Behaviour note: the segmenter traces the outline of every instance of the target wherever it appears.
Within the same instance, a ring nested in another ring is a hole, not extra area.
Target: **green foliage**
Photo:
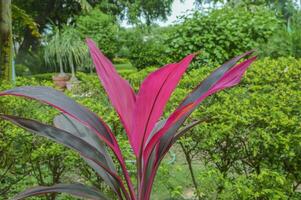
[[[72,166],[72,161],[75,157],[71,152],[67,151],[61,146],[38,137],[34,137],[22,130],[8,123],[1,121],[0,124],[0,157],[1,161],[0,174],[0,199],[9,199],[9,197],[22,189],[26,188],[28,184],[52,184],[60,181],[65,172],[69,170],[68,166]],[[56,113],[48,107],[40,104],[36,102],[32,102],[24,99],[10,99],[5,97],[0,99],[0,106],[5,104],[5,108],[1,107],[0,112],[3,113],[18,114],[24,117],[35,116],[35,118],[47,123],[51,123],[53,117]],[[22,79],[17,80],[17,85],[25,85],[29,84],[36,85],[52,85],[48,82],[39,82],[34,79]],[[12,85],[3,83],[0,86],[1,91],[12,87]]]
[[[25,66],[30,70],[30,74],[38,74],[47,72],[51,71],[55,71],[56,67],[57,66],[50,65],[46,65],[44,57],[44,49],[41,47],[33,51],[29,50],[26,54],[20,55],[16,61],[17,64],[21,64]],[[16,71],[17,73],[19,72],[17,71]]]
[[[168,39],[165,41],[168,46],[167,53],[172,60],[178,60],[184,57],[185,55],[196,52],[202,52],[196,61],[196,66],[218,64],[222,63],[234,56],[254,48],[263,43],[270,37],[277,26],[278,21],[277,20],[272,12],[262,7],[255,7],[251,10],[247,10],[247,8],[239,7],[234,9],[226,7],[221,9],[212,11],[207,14],[195,13],[191,16],[185,18],[183,23],[175,26],[172,31],[170,31]]]
[[[76,67],[80,67],[87,63],[88,54],[88,50],[86,45],[80,36],[80,32],[72,26],[66,26],[61,30],[55,28],[52,36],[49,40],[44,50],[44,56],[45,62],[49,65],[60,66],[60,72],[63,73],[63,65],[67,68],[66,70],[72,71],[73,75]]]
[[[31,16],[26,13],[26,11],[13,4],[11,8],[13,13],[12,15],[14,22],[14,28],[18,28],[17,27],[20,29],[22,27],[23,29],[27,27],[28,27],[29,30],[31,30],[31,34],[36,37],[38,38],[41,36],[39,32],[37,23],[34,20]],[[17,26],[22,26],[20,27]]]
[[[94,40],[102,50],[109,58],[113,58],[115,55],[118,49],[117,42],[117,33],[119,28],[118,27],[116,23],[114,18],[112,16],[104,14],[98,9],[94,9],[85,15],[79,16],[76,21],[76,28],[79,32],[81,35],[82,40],[83,40],[88,37]]]
[[[22,76],[31,74],[30,73],[30,71],[28,67],[24,65],[20,64],[16,64],[15,67],[17,77],[18,76]]]
[[[114,64],[127,64],[131,62],[126,58],[117,58],[119,57],[113,59],[113,61]]]
[[[301,194],[297,191],[301,181],[300,166],[300,147],[301,132],[300,125],[301,97],[300,88],[301,62],[291,58],[283,58],[276,60],[265,59],[254,64],[247,73],[242,83],[237,87],[218,94],[205,101],[203,107],[193,115],[193,119],[210,118],[196,128],[184,139],[190,141],[188,146],[196,146],[191,153],[198,155],[205,166],[204,171],[199,174],[199,186],[203,199],[299,199]],[[209,71],[207,67],[199,70],[193,70],[181,83],[184,92],[200,78]],[[182,97],[182,90],[175,94],[175,99]]]
[[[166,44],[165,46],[164,43],[166,32],[164,28],[156,27],[148,27],[148,30],[145,26],[140,28],[136,28],[124,30],[121,36],[122,45],[124,49],[121,50],[121,56],[125,56],[129,58],[134,67],[135,67],[139,70],[150,66],[159,67],[168,62],[165,55]]]
[[[94,186],[99,188],[110,196],[110,192],[107,187],[103,184],[101,179],[80,160],[79,156],[60,145],[43,138],[34,136],[4,121],[0,121],[0,196],[0,200],[8,199],[17,193],[25,189],[30,185],[52,185],[61,182],[63,178],[67,182],[75,182],[80,179],[84,182],[89,182]],[[49,107],[36,102],[24,99],[4,97],[0,99],[0,113],[15,114],[19,115],[23,117],[32,118],[36,119],[45,123],[52,124],[52,119],[59,113]],[[98,103],[98,99],[91,99],[82,92],[82,96],[71,94],[74,98],[92,108],[96,112],[104,112],[102,105]],[[51,82],[47,81],[43,78],[39,79],[33,78],[18,78],[15,86],[32,85],[36,85],[53,86]],[[10,84],[2,82],[0,86],[1,91],[14,87]],[[59,199],[68,200],[71,199],[64,195],[57,195]],[[97,82],[99,92],[102,91],[96,77],[94,77],[94,81],[90,84]],[[106,119],[110,119],[115,114],[110,114]],[[113,120],[117,123],[117,115]],[[113,110],[107,109],[108,110],[113,113]],[[90,87],[92,85],[86,85]],[[48,199],[51,199],[49,195]],[[85,77],[90,77],[86,75]]]
[[[301,58],[301,22],[300,24],[301,18],[301,13],[295,13],[291,19],[289,25],[284,27],[279,28],[269,39],[267,44],[261,45],[260,48],[262,56],[268,56],[274,58],[291,56],[297,58]]]
[[[54,2],[50,0],[29,0],[25,2],[22,0],[13,0],[14,9],[18,8],[18,9],[23,11],[15,14],[20,14],[15,16],[21,19],[26,19],[25,23],[29,28],[24,28],[23,24],[18,23],[13,23],[15,36],[18,40],[21,46],[19,55],[17,59],[21,62],[28,49],[32,48],[34,52],[37,47],[41,47],[43,45],[43,41],[29,34],[33,29],[31,25],[30,18],[35,19],[36,23],[39,24],[38,30],[40,34],[45,33],[49,33],[49,28],[53,25],[57,26],[60,28],[67,24],[73,24],[76,20],[77,17],[84,13],[88,16],[96,16],[94,20],[89,19],[89,24],[100,25],[98,16],[102,14],[96,14],[96,12],[100,11],[110,16],[113,20],[126,19],[130,24],[149,23],[157,19],[166,19],[168,15],[171,11],[171,7],[173,0],[150,0],[146,1],[142,0],[133,0],[135,1],[121,0],[116,1],[108,0],[60,0]],[[86,31],[95,30],[92,38],[102,32],[102,27],[96,26],[91,29]],[[108,56],[112,57],[112,52],[114,53],[116,49],[111,52],[107,49]],[[99,37],[112,37],[109,33],[108,35],[102,35]],[[99,43],[103,49],[103,43]],[[111,44],[106,43],[106,46]]]
[[[164,162],[160,167],[159,171],[158,172],[158,177],[155,186],[154,190],[157,191],[152,194],[153,199],[158,199],[170,200],[175,199],[179,200],[184,199],[183,197],[183,193],[185,188],[189,183],[186,178],[188,174],[186,174],[187,170],[182,168],[184,168],[184,167],[180,165],[172,165],[168,162]],[[167,157],[167,159],[171,159],[169,158]]]
[[[141,23],[145,23],[149,24],[156,19],[161,19],[165,20],[171,12],[171,7],[174,0],[150,0],[146,1],[142,0],[135,0],[131,1],[125,0],[111,1],[105,0],[107,1],[100,1],[95,3],[104,13],[119,17],[121,19],[126,19],[130,23],[134,24]]]
[[[255,0],[257,1],[251,0],[197,0],[195,1],[198,6],[202,8],[214,5],[213,8],[217,4],[223,4],[223,5],[232,7],[243,6],[249,7],[256,6],[264,6],[270,9],[275,11],[275,13],[278,17],[288,19],[291,15],[293,11],[294,10],[298,8],[297,2],[293,0],[287,0],[283,1],[275,0]]]

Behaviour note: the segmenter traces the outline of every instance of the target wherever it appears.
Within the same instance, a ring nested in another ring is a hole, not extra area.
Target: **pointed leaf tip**
[[[133,141],[130,142],[134,150],[136,156],[138,157],[140,150],[142,150],[145,143],[156,123],[162,115],[166,104],[175,88],[178,84],[182,76],[188,67],[195,55],[191,54],[182,59],[180,62],[166,65],[162,67],[148,75],[141,85],[140,89],[137,95],[135,107],[133,115],[133,123],[131,128]]]
[[[132,138],[131,134],[130,129],[132,122],[132,115],[135,104],[136,98],[134,91],[128,82],[121,77],[117,72],[115,68],[109,59],[105,57],[103,53],[98,49],[93,41],[87,38],[87,44],[90,50],[90,53],[92,58],[99,78],[112,104],[117,112],[122,123],[128,135],[129,140],[132,141]]]
[[[240,82],[241,78],[246,70],[252,62],[256,60],[256,56],[246,60],[236,65],[234,64],[242,58],[252,53],[252,51],[243,54],[227,62],[220,67],[216,70],[189,94],[173,113],[172,113],[163,127],[153,135],[152,139],[150,139],[144,150],[144,159],[148,158],[152,150],[164,135],[170,135],[164,143],[170,141],[175,133],[181,125],[185,120],[192,112],[206,97],[226,88],[232,87]]]

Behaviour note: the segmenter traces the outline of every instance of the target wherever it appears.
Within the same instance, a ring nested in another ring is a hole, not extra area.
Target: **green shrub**
[[[20,64],[16,64],[15,67],[16,75],[19,76],[30,75],[31,72],[30,71],[28,67],[24,65]]]
[[[29,69],[29,74],[36,74],[54,71],[56,67],[52,66],[48,66],[45,64],[44,57],[44,49],[41,47],[38,48],[34,49],[30,49],[26,52],[20,51],[16,56],[16,66],[19,64],[25,67]],[[23,69],[22,68],[20,72],[16,67],[16,71],[17,75],[21,74],[23,71]]]
[[[207,14],[202,14],[197,12],[192,15],[185,18],[183,23],[174,26],[173,30],[169,31],[169,38],[165,41],[168,47],[167,53],[172,60],[179,60],[188,54],[201,51],[201,53],[196,62],[196,67],[203,65],[221,64],[229,59],[246,51],[250,50],[267,41],[277,27],[278,22],[273,12],[261,7],[255,7],[250,10],[243,7],[232,8],[226,7],[221,9],[212,11]]]
[[[166,46],[164,45],[165,35],[165,31],[163,28],[149,27],[149,31],[145,31],[143,27],[142,28],[138,28],[125,30],[122,36],[124,39],[123,45],[127,50],[127,56],[134,67],[140,70],[150,66],[159,67],[167,63],[165,52]]]
[[[76,23],[76,28],[80,33],[82,37],[83,40],[88,37],[94,40],[103,51],[109,58],[113,58],[117,52],[118,51],[117,40],[118,26],[114,18],[101,12],[99,9],[96,8],[91,11],[90,11],[85,15],[83,15],[77,18]]]
[[[130,61],[126,58],[114,58],[113,61],[114,64],[128,64]]]
[[[291,56],[297,58],[301,58],[301,14],[300,12],[293,15],[291,20],[290,21],[289,27],[284,26],[279,28],[269,39],[267,43],[267,44],[260,45],[260,49],[262,57],[263,56],[267,56],[272,58],[285,57]]]
[[[91,180],[91,184],[96,187],[100,188],[110,196],[110,192],[107,187],[103,185],[99,177],[82,162],[76,154],[66,149],[62,146],[43,138],[34,136],[0,119],[0,200],[10,199],[14,195],[19,192],[28,188],[28,185],[50,185],[61,182],[62,177],[70,182],[75,182],[81,179],[85,181]],[[19,98],[2,97],[0,100],[0,113],[19,115],[23,117],[32,118],[36,119],[45,123],[52,124],[53,118],[59,113],[49,107],[37,102]],[[76,100],[81,102],[96,112],[106,112],[106,119],[110,122],[118,120],[114,116],[113,110],[107,107],[105,111],[103,105],[99,103],[99,99],[93,98],[86,96],[84,91],[80,91],[82,95],[76,95],[69,92],[68,94],[73,96]],[[54,87],[51,81],[43,79],[47,76],[51,77],[51,74],[46,74],[42,79],[30,78],[18,78],[15,86],[32,85],[41,85]],[[101,93],[102,90],[96,77],[94,75],[92,80],[86,79],[91,83],[86,86],[93,88]],[[1,82],[0,87],[1,91],[14,87],[13,85]],[[72,198],[62,195],[58,195],[58,199],[69,200]],[[105,98],[102,102],[108,101]],[[75,176],[75,174],[80,174],[80,176]],[[116,126],[116,133],[118,128]],[[85,77],[91,77],[86,75]]]
[[[200,192],[205,199],[300,199],[301,195],[296,191],[301,181],[301,142],[301,92],[300,88],[301,80],[301,61],[290,58],[282,58],[277,60],[266,59],[258,61],[249,69],[241,84],[237,87],[215,95],[205,102],[206,106],[200,108],[199,112],[195,113],[193,119],[209,118],[210,120],[198,126],[185,139],[189,141],[189,146],[197,146],[191,153],[198,155],[205,166],[204,171],[198,174]],[[181,84],[183,89],[174,98],[179,99],[194,82],[208,72],[208,67],[197,70],[192,70],[189,75],[185,77]]]
[[[56,75],[53,73],[45,73],[43,74],[38,74],[30,76],[31,77],[38,81],[38,82],[47,81],[52,81],[52,76]]]
[[[46,184],[51,184],[54,182],[59,182],[62,175],[64,175],[71,161],[75,156],[61,146],[39,137],[35,137],[12,125],[3,121],[0,121],[0,187],[0,199],[2,200],[8,199],[14,194],[26,188],[28,184],[37,184],[43,182]],[[39,119],[46,123],[51,123],[53,117],[56,113],[47,106],[44,106],[38,103],[23,99],[2,97],[0,101],[0,113],[15,114],[25,117],[34,116],[35,119]],[[32,78],[18,78],[16,85],[41,85],[52,86],[51,82],[44,81],[40,82]],[[15,86],[2,82],[0,86],[1,91]],[[3,108],[1,105],[6,105]],[[38,175],[40,171],[42,174]]]

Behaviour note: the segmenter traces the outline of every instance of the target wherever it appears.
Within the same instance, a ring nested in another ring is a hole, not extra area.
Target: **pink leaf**
[[[86,41],[90,51],[98,76],[102,83],[109,97],[112,104],[115,108],[124,126],[130,140],[132,140],[130,133],[130,126],[132,122],[132,113],[134,108],[135,102],[135,94],[129,83],[120,76],[116,71],[113,65],[102,53],[96,46],[94,42],[90,39],[87,39]]]
[[[116,71],[113,65],[102,53],[96,46],[94,42],[90,39],[86,40],[88,46],[90,49],[90,53],[92,57],[98,76],[104,87],[107,93],[112,104],[115,108],[126,131],[129,141],[133,140],[130,130],[130,126],[132,123],[132,115],[135,104],[135,94],[129,83],[120,76]],[[118,159],[120,164],[121,164],[122,170],[125,176],[126,181],[128,185],[130,193],[133,198],[135,197],[134,192],[133,186],[129,175],[126,169],[125,163],[122,157],[122,154],[119,148],[115,148],[114,152]]]
[[[192,60],[195,55],[191,54],[186,57],[178,63],[169,64],[159,69],[152,73],[144,80],[136,97],[136,104],[133,115],[132,134],[134,139],[132,146],[137,157],[139,156],[139,151],[143,146],[151,131],[154,127],[155,123],[158,121],[162,114],[166,104],[170,97],[173,91],[177,85],[180,79]]]
[[[145,147],[143,155],[144,159],[147,159],[151,152],[153,148],[164,134],[174,125],[179,126],[178,122],[184,117],[185,120],[189,115],[206,97],[226,88],[232,87],[233,86],[239,83],[244,73],[253,61],[255,61],[256,57],[252,58],[247,60],[235,66],[227,71],[218,81],[213,84],[208,91],[207,91],[202,95],[198,97],[195,101],[182,106],[181,106],[172,113],[165,124],[153,137]]]

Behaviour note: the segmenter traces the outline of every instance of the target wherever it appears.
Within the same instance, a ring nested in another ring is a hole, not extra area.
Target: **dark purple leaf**
[[[86,158],[96,163],[106,170],[109,174],[115,178],[120,178],[116,174],[109,169],[108,164],[105,158],[105,156],[94,147],[79,137],[76,136],[61,129],[49,125],[43,124],[37,121],[18,117],[16,116],[0,115],[0,117],[13,123],[31,132],[41,136],[46,137],[50,139],[76,151]]]
[[[68,97],[63,93],[54,89],[49,87],[35,86],[36,87],[28,86],[19,87],[9,90],[0,93],[0,96],[9,95],[17,96],[21,96],[41,101],[54,107],[60,110],[64,113],[76,119],[82,123],[86,126],[97,132],[98,136],[102,137],[108,144],[113,147],[115,145],[114,140],[110,131],[104,122],[94,113],[90,111],[86,108],[75,102],[75,101]]]
[[[44,186],[46,187],[41,186],[32,188],[25,191],[19,194],[12,199],[13,200],[19,200],[24,199],[29,197],[41,195],[49,193],[65,193],[69,194],[73,196],[85,198],[93,200],[109,200],[103,194],[94,188],[77,183],[73,184],[59,184],[51,186]]]
[[[63,114],[59,114],[61,115],[56,116],[54,120],[54,124],[56,127],[66,131],[78,137],[79,137],[94,147],[100,152],[104,155],[105,158],[109,168],[112,172],[117,173],[112,159],[110,155],[108,153],[104,144],[97,135],[94,134],[91,130],[74,119]],[[94,169],[96,173],[98,173],[104,180],[117,194],[120,193],[120,187],[118,182],[112,177],[101,167],[97,164],[91,160],[87,159],[83,157],[90,167]]]

